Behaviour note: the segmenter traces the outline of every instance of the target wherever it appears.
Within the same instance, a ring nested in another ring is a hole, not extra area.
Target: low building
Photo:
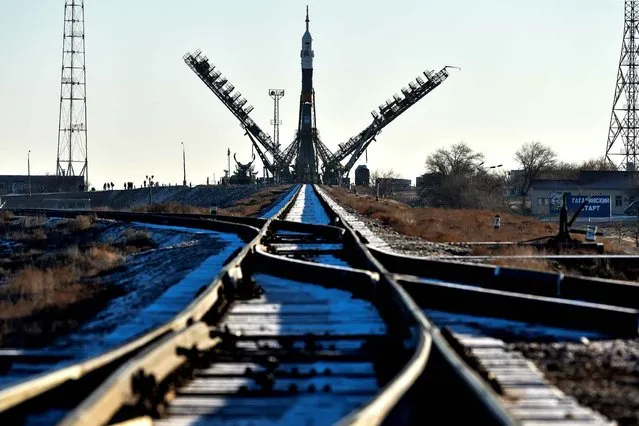
[[[411,186],[412,181],[409,179],[385,178],[378,178],[376,183],[379,184],[380,187],[387,188],[392,192],[410,191],[412,189]]]
[[[551,206],[560,201],[562,193],[569,193],[573,196],[599,196],[610,197],[610,215],[623,215],[625,210],[639,195],[639,172],[617,171],[580,171],[577,179],[539,179],[533,181],[529,193],[532,214],[538,216],[548,216],[555,210]]]
[[[0,195],[39,193],[72,192],[79,192],[84,191],[84,176],[67,176],[45,175],[0,175]]]

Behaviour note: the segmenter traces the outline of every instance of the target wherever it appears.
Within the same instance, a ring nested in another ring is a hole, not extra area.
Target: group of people
[[[108,182],[103,184],[103,189],[104,191],[109,190],[114,190],[115,186],[113,182]],[[123,186],[125,191],[126,190],[130,190],[135,189],[135,186],[133,182],[125,182]],[[145,181],[145,185],[146,187],[146,183]]]
[[[140,188],[154,187],[167,186],[163,184],[161,186],[159,182],[154,182],[152,181],[148,182],[145,180]],[[103,184],[103,191],[110,190],[114,190],[115,186],[113,182],[108,182]],[[133,182],[125,182],[123,186],[124,190],[130,190],[137,189]],[[189,187],[192,187],[192,183],[189,183]],[[181,186],[176,183],[175,186]],[[207,185],[209,185],[207,177]],[[168,186],[170,187],[171,185],[169,182]]]

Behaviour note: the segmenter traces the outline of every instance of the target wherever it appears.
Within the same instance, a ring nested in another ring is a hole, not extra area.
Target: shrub
[[[156,246],[156,244],[151,237],[150,233],[144,230],[138,229],[130,228],[125,231],[124,236],[124,246],[132,246],[140,248],[143,247],[152,247]]]
[[[80,215],[75,218],[68,221],[68,227],[71,231],[76,232],[84,231],[89,229],[93,226],[96,216]]]
[[[0,210],[0,225],[5,225],[11,223],[15,218],[15,216],[12,211],[6,210]]]

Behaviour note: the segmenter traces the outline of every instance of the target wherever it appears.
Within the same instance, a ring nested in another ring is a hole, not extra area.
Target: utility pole
[[[185,186],[187,185],[186,180],[186,175],[185,156],[185,147],[183,142],[181,142],[182,146],[183,154],[183,186]]]
[[[29,194],[31,197],[31,182],[30,165],[30,153],[31,151],[29,149],[28,154],[28,186]]]

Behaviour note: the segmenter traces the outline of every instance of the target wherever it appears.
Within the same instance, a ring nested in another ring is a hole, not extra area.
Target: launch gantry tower
[[[267,170],[280,182],[322,182],[326,184],[340,184],[347,181],[351,169],[382,129],[442,83],[449,76],[448,65],[437,72],[426,70],[401,90],[402,95],[396,94],[371,113],[373,118],[372,123],[356,135],[338,145],[338,150],[334,153],[321,141],[316,127],[315,94],[312,82],[314,53],[309,28],[309,16],[307,7],[306,30],[302,39],[301,61],[302,71],[302,89],[300,98],[298,128],[295,139],[281,151],[280,146],[249,117],[249,113],[253,110],[253,106],[244,106],[248,103],[229,81],[209,61],[199,50],[184,56],[185,62],[234,115],[238,119]],[[321,162],[321,180],[319,171]],[[346,165],[341,163],[347,159]]]

